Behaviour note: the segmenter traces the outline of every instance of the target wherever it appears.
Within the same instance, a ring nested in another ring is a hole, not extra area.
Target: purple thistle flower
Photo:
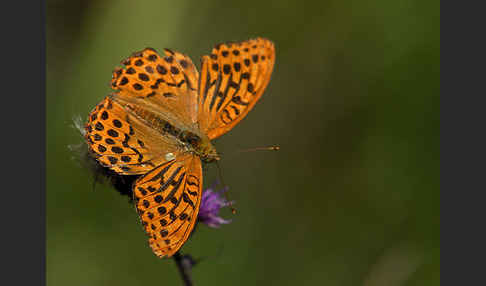
[[[220,209],[223,207],[230,205],[230,203],[226,199],[221,196],[223,192],[227,191],[228,187],[226,187],[219,191],[216,192],[213,190],[217,184],[213,184],[213,186],[203,191],[199,212],[198,216],[198,220],[203,223],[204,223],[210,227],[217,228],[223,224],[227,224],[231,222],[231,220],[226,220],[218,216]]]

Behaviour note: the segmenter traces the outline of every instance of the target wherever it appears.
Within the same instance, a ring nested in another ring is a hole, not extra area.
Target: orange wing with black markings
[[[153,48],[147,48],[142,51],[134,53],[128,58],[121,62],[126,68],[118,68],[113,71],[111,83],[112,88],[118,91],[115,96],[127,101],[173,115],[179,122],[189,125],[197,121],[197,93],[196,89],[199,75],[196,68],[189,57],[184,54],[165,49],[165,56],[160,56]]]
[[[217,45],[209,56],[203,56],[201,72],[199,80],[199,99],[198,120],[201,130],[207,134],[210,139],[214,139],[222,135],[231,129],[246,116],[260,98],[269,82],[275,61],[275,51],[273,43],[266,39],[258,38],[253,40],[237,43],[228,43]]]
[[[126,112],[119,103],[108,96],[93,109],[85,126],[85,137],[88,143],[90,150],[99,163],[103,166],[111,169],[119,174],[126,175],[131,175],[144,174],[159,165],[173,158],[166,158],[165,154],[172,153],[174,156],[180,152],[179,147],[173,142],[141,122],[140,119]]]
[[[133,187],[133,192],[138,212],[145,230],[149,237],[149,243],[154,253],[160,257],[166,256],[170,257],[179,249],[188,238],[196,222],[202,195],[202,171],[200,157],[189,155],[183,155],[156,168],[137,180]]]

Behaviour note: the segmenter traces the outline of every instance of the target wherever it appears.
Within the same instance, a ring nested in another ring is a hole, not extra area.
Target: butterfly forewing
[[[122,61],[126,68],[118,68],[114,70],[111,83],[113,89],[118,90],[118,95],[126,100],[131,101],[136,104],[148,106],[170,114],[179,121],[185,125],[189,125],[196,122],[197,96],[196,90],[197,86],[198,73],[190,58],[180,53],[165,49],[165,56],[160,56],[153,48],[147,48],[142,51],[132,54],[132,56]]]
[[[275,52],[273,42],[259,37],[258,39],[237,43],[229,43],[217,45],[209,56],[203,56],[199,87],[198,120],[201,130],[206,133],[210,139],[215,139],[233,128],[238,122],[242,120],[253,107],[263,93],[270,79],[275,59]]]
[[[133,193],[135,198],[136,206],[138,212],[145,230],[149,237],[149,243],[155,254],[160,257],[167,256],[172,256],[182,245],[186,241],[192,230],[196,222],[198,212],[202,193],[202,172],[200,159],[196,156],[186,155],[166,163],[159,166],[136,181],[133,187]]]

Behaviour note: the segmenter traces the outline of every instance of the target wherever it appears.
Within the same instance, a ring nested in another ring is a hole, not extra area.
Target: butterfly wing
[[[134,183],[133,192],[137,210],[145,230],[149,237],[149,243],[154,253],[159,257],[172,256],[184,243],[188,238],[196,222],[202,195],[202,171],[200,157],[189,155],[183,155],[173,160],[165,163],[140,178]]]
[[[201,72],[199,79],[199,85],[198,120],[200,129],[207,134],[210,139],[214,139],[227,132],[246,116],[262,95],[270,79],[275,59],[275,51],[273,43],[267,39],[260,38],[238,43],[229,43],[217,45],[209,56],[203,56]]]
[[[180,53],[165,49],[165,56],[160,56],[153,48],[147,48],[142,51],[134,53],[128,58],[121,62],[126,68],[118,68],[113,71],[111,84],[113,89],[117,90],[117,97],[136,105],[145,107],[147,109],[158,111],[162,114],[171,114],[175,120],[189,126],[197,121],[197,91],[198,73],[196,68],[189,57]]]
[[[111,169],[119,174],[126,175],[132,175],[143,174],[178,155],[179,149],[176,143],[168,137],[163,136],[159,133],[145,124],[137,117],[127,112],[119,103],[108,96],[93,109],[85,126],[85,137],[88,143],[90,150],[99,163],[103,166]]]

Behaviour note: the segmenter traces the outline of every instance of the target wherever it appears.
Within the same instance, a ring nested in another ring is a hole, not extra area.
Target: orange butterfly
[[[163,58],[154,49],[148,48],[134,54],[122,62],[126,67],[114,69],[111,85],[116,92],[108,96],[93,109],[85,126],[86,138],[91,152],[100,164],[122,175],[142,175],[132,186],[136,208],[149,239],[149,244],[158,257],[172,256],[187,240],[196,222],[202,195],[202,175],[201,160],[208,163],[219,159],[219,155],[210,141],[226,133],[245,117],[262,95],[270,79],[275,59],[274,43],[266,39],[259,38],[238,43],[218,44],[209,56],[203,56],[200,76],[189,56],[166,49]]]

